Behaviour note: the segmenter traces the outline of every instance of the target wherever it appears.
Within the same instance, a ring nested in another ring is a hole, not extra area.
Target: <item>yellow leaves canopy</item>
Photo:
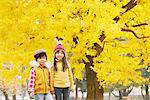
[[[131,84],[134,79],[134,83],[141,83],[142,79],[139,73],[134,71],[137,69],[143,67],[138,65],[143,58],[144,62],[144,66],[150,61],[150,42],[149,38],[141,38],[149,36],[150,24],[149,26],[150,18],[150,0],[139,0],[136,6],[131,9],[127,11],[127,8],[121,8],[129,2],[129,0],[114,0],[111,2],[112,0],[71,0],[0,0],[0,55],[1,65],[5,62],[11,62],[15,68],[22,65],[29,66],[29,61],[33,60],[33,54],[35,50],[43,48],[47,51],[48,55],[48,60],[52,60],[53,54],[53,49],[56,43],[55,39],[61,40],[65,47],[68,55],[71,54],[70,61],[71,65],[74,69],[75,77],[81,79],[82,77],[83,64],[79,64],[79,60],[83,60],[88,62],[86,55],[94,56],[94,67],[90,67],[96,72],[99,81],[106,80],[100,85],[104,85],[106,84],[110,86],[119,82],[120,84],[127,85]],[[102,53],[96,57],[97,52],[93,46],[94,43],[98,43],[103,49]],[[101,34],[105,34],[105,39],[102,43],[99,39]],[[128,78],[130,74],[134,76],[129,78]],[[1,73],[3,77],[6,74]],[[122,31],[122,29],[126,29],[126,31]],[[15,75],[12,71],[13,75],[11,76]]]

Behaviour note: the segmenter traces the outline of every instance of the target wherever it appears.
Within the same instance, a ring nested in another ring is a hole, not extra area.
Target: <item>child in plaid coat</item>
[[[45,63],[47,59],[47,55],[45,50],[41,49],[42,50],[38,50],[34,53],[34,57],[38,65],[36,67],[32,67],[30,71],[30,74],[28,86],[28,90],[30,98],[34,96],[32,95],[34,95],[35,100],[53,100],[52,95],[50,93],[50,75],[49,68],[46,67]]]

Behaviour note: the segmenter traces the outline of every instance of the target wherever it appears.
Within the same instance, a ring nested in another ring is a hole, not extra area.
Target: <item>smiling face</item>
[[[55,54],[55,57],[59,60],[63,59],[65,55],[64,56],[64,52],[62,50],[58,50]]]

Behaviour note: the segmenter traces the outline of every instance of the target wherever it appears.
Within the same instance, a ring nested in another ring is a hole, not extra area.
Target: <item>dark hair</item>
[[[34,57],[37,62],[38,57],[39,58],[41,58],[45,56],[47,61],[47,54],[45,52],[41,52],[43,53],[36,54]]]
[[[61,51],[64,53],[64,57],[62,59],[62,63],[63,63],[62,67],[62,71],[65,72],[68,67],[68,62],[67,64],[66,56],[64,52],[65,51]],[[57,71],[57,63],[56,65],[57,60],[56,56],[55,56],[57,52],[55,52],[54,57],[54,70]]]

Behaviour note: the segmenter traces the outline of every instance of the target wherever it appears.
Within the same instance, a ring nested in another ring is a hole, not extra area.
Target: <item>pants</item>
[[[70,100],[69,98],[70,96],[70,91],[69,87],[65,88],[62,88],[54,87],[55,94],[56,98],[56,100]],[[63,95],[63,99],[62,98]]]
[[[49,93],[45,93],[47,94],[36,94],[35,96],[35,100],[53,100],[53,98],[51,94]]]

